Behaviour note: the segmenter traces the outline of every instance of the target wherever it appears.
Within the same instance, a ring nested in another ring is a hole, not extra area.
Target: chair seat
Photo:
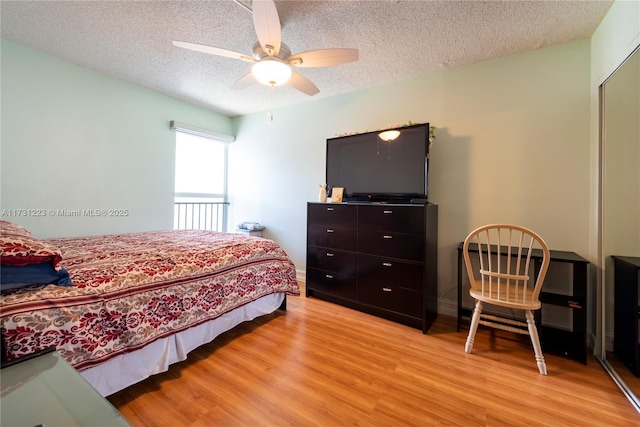
[[[541,304],[539,300],[533,298],[533,289],[525,289],[525,298],[522,297],[522,288],[518,289],[517,296],[513,286],[510,286],[508,296],[507,293],[507,286],[505,285],[501,286],[500,293],[497,292],[497,286],[494,284],[491,294],[485,284],[485,293],[482,292],[482,284],[481,280],[476,280],[469,292],[473,298],[495,305],[510,308],[525,310],[536,310],[540,308]]]

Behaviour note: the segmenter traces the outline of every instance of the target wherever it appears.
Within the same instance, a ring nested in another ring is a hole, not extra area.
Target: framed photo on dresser
[[[331,195],[331,202],[334,203],[342,203],[343,199],[344,189],[343,187],[333,187]]]

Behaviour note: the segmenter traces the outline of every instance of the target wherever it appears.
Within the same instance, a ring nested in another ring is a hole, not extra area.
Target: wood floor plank
[[[186,361],[172,366],[169,370],[113,395],[108,398],[134,426],[394,426],[456,425],[461,426],[640,426],[640,416],[592,356],[586,365],[553,355],[546,355],[549,376],[539,376],[530,342],[507,332],[479,329],[472,354],[464,353],[465,331],[455,332],[455,320],[441,315],[428,333],[316,299],[301,297],[288,299],[288,310],[245,323],[192,352]]]

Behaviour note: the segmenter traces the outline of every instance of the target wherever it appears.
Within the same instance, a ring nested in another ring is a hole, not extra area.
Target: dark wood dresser
[[[313,296],[417,328],[426,333],[437,316],[437,206],[432,204],[324,203],[307,203],[307,222],[306,297]]]

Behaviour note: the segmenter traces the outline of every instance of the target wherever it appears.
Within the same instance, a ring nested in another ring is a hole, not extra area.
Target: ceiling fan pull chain
[[[273,100],[273,86],[269,85],[271,86],[268,86],[268,92],[269,106],[267,114],[267,119],[268,117],[269,121],[273,121],[273,114],[271,110],[272,110]]]

